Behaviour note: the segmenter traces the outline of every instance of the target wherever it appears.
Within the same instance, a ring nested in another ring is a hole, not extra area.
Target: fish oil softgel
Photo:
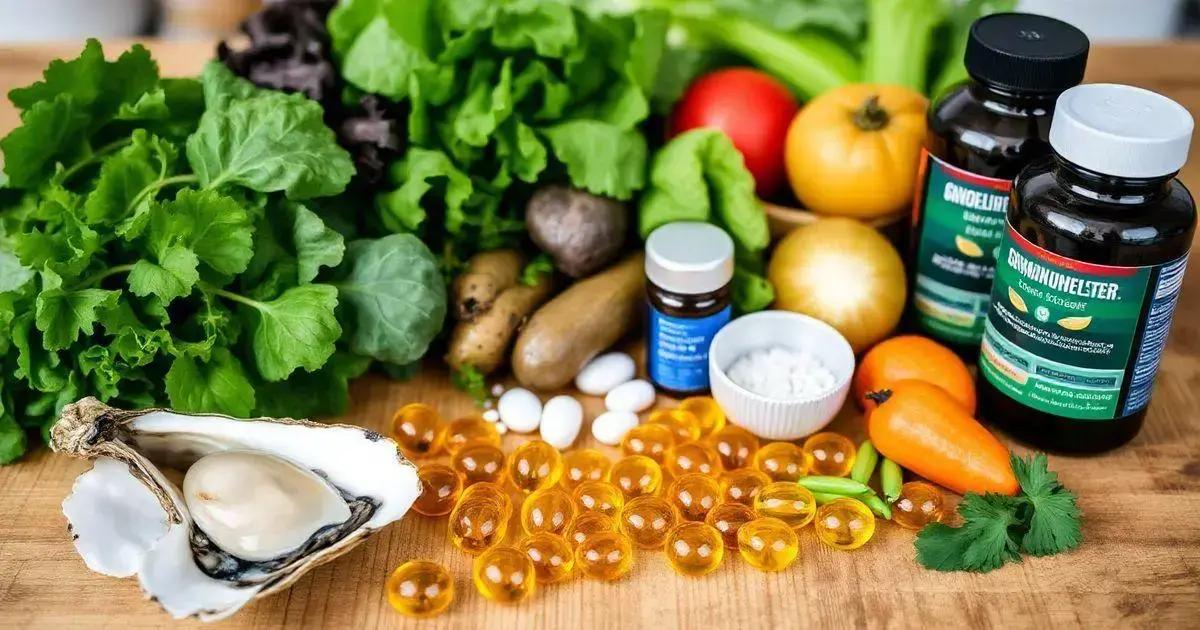
[[[766,474],[754,468],[744,468],[723,473],[718,479],[721,490],[722,501],[738,503],[748,506],[752,506],[755,498],[762,488],[772,482]]]
[[[775,518],[761,517],[744,524],[738,531],[738,544],[740,554],[749,565],[764,571],[781,571],[791,565],[799,554],[799,546],[797,534],[789,525]]]
[[[700,522],[686,522],[678,525],[669,532],[664,547],[664,551],[669,563],[678,574],[689,576],[700,576],[710,573],[718,568],[724,556],[724,546],[721,534],[710,525]]]
[[[446,428],[439,414],[431,407],[422,403],[413,403],[401,407],[394,415],[392,421],[392,436],[405,456],[412,458],[417,458],[435,455],[442,449]]]
[[[519,543],[518,548],[527,555],[533,564],[538,584],[547,584],[561,581],[569,577],[575,567],[574,551],[571,544],[562,536],[548,532],[538,532],[528,536]]]
[[[568,531],[576,516],[576,503],[572,497],[560,488],[547,488],[532,493],[522,502],[521,515],[521,524],[526,533],[548,532],[556,534],[564,534]]]
[[[501,504],[490,498],[480,496],[474,499],[463,498],[450,514],[448,533],[451,543],[468,554],[477,555],[501,542],[506,535],[510,511],[506,511]]]
[[[725,502],[718,505],[710,511],[704,521],[715,529],[721,536],[725,547],[731,550],[738,550],[738,532],[742,526],[758,517],[754,510],[744,504],[729,502]]]
[[[584,575],[591,578],[611,581],[622,577],[629,572],[633,563],[633,549],[631,540],[625,534],[613,531],[601,531],[586,537],[576,548],[576,565]]]
[[[459,501],[459,505],[471,502],[489,502],[497,506],[507,516],[512,514],[514,507],[508,491],[501,485],[488,482],[480,482],[468,487],[463,491]]]
[[[620,530],[627,535],[639,548],[662,549],[667,533],[681,520],[674,506],[665,499],[655,496],[642,496],[629,501],[621,511],[619,524]]]
[[[585,481],[606,481],[612,463],[605,454],[595,449],[576,449],[563,454],[563,473],[560,483],[569,490],[573,490],[576,486]]]
[[[777,518],[795,529],[801,529],[813,520],[817,507],[813,493],[804,487],[792,482],[774,482],[762,488],[755,499],[754,508],[759,516]]]
[[[509,546],[499,546],[486,550],[475,559],[472,572],[472,578],[477,590],[486,598],[499,603],[514,604],[525,600],[534,594],[536,584],[535,569],[532,561],[522,550]]]
[[[703,521],[710,510],[714,508],[720,501],[721,492],[719,485],[715,479],[706,475],[698,473],[691,473],[680,476],[672,483],[668,491],[668,498],[679,512],[682,519],[689,521]]]
[[[415,560],[403,563],[390,574],[385,584],[385,591],[389,604],[397,611],[407,616],[417,618],[427,618],[441,614],[449,607],[454,598],[454,582],[448,571],[442,565],[428,561]]]
[[[459,448],[452,458],[451,465],[463,478],[464,484],[469,486],[480,482],[503,483],[506,473],[506,456],[499,447],[484,441],[466,444]]]
[[[753,465],[753,459],[760,446],[758,438],[748,431],[740,427],[732,425],[728,425],[708,435],[707,440],[717,452],[720,458],[723,469],[729,471],[745,468]]]
[[[648,423],[664,425],[671,430],[676,444],[697,440],[700,436],[700,430],[699,421],[694,414],[689,411],[676,408],[674,409],[659,409],[652,411],[648,417]]]
[[[648,456],[640,455],[631,455],[623,458],[615,463],[609,473],[609,481],[619,489],[626,499],[632,499],[640,496],[656,494],[662,486],[663,480],[663,473],[659,464],[653,459]]]
[[[691,413],[695,416],[701,439],[720,430],[726,426],[726,416],[722,408],[711,396],[698,396],[684,399],[678,404],[677,409]]]
[[[590,537],[598,533],[614,531],[615,527],[613,519],[601,512],[582,512],[576,518],[568,532],[567,539],[572,546],[577,547]]]
[[[490,444],[498,448],[501,444],[501,438],[494,424],[486,421],[479,417],[472,416],[457,419],[453,421],[446,427],[444,440],[445,448],[451,455],[456,454],[465,444],[480,442]]]
[[[802,450],[797,446],[789,442],[772,442],[761,447],[755,455],[754,462],[755,468],[767,475],[773,481],[795,481],[807,474],[808,470],[807,458]]]
[[[529,493],[555,485],[562,476],[563,468],[562,458],[558,450],[546,442],[539,440],[532,440],[517,447],[510,455],[508,461],[508,477],[511,484],[524,493]]]
[[[627,432],[621,443],[622,451],[627,455],[640,455],[648,457],[660,465],[664,463],[668,450],[675,445],[675,434],[667,424],[656,422],[649,422],[637,426]]]
[[[457,472],[447,465],[438,463],[428,463],[418,468],[418,478],[421,484],[421,493],[413,504],[412,509],[418,513],[427,516],[443,516],[450,513],[458,502],[463,488],[461,479]]]
[[[899,497],[892,505],[892,520],[898,524],[907,528],[919,530],[927,524],[940,521],[944,511],[944,501],[941,491],[933,485],[926,482],[916,481],[903,484]]]
[[[695,441],[678,444],[668,451],[667,460],[667,469],[674,477],[679,477],[689,473],[698,473],[706,475],[712,475],[721,471],[720,459],[715,449],[707,443]]]
[[[802,450],[806,455],[809,466],[809,472],[814,475],[841,477],[849,474],[853,466],[857,451],[854,443],[848,438],[840,434],[832,432],[821,432],[813,435],[806,439]]]
[[[624,496],[616,486],[608,482],[598,481],[590,481],[579,484],[573,492],[573,496],[580,511],[598,512],[610,517],[615,517],[620,511],[624,504]]]
[[[860,501],[850,498],[840,498],[819,507],[814,520],[814,526],[818,539],[826,545],[839,550],[852,550],[860,547],[870,540],[875,530],[875,517],[868,507]]]

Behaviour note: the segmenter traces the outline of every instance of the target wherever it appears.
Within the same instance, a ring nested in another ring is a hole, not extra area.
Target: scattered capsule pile
[[[763,571],[783,571],[799,557],[801,531],[811,526],[818,540],[834,549],[854,550],[872,539],[878,515],[914,530],[943,517],[942,494],[926,482],[911,482],[895,489],[895,501],[884,502],[865,482],[874,468],[874,455],[855,466],[860,451],[849,438],[833,432],[817,433],[799,445],[788,442],[760,443],[756,435],[726,422],[725,414],[711,397],[688,398],[674,408],[651,411],[646,422],[628,430],[620,441],[621,456],[613,460],[600,450],[584,448],[563,452],[543,440],[531,439],[505,454],[494,423],[468,416],[445,424],[435,410],[418,402],[397,411],[391,432],[405,455],[418,461],[422,492],[412,509],[428,517],[447,517],[448,538],[455,547],[475,557],[470,580],[485,598],[506,604],[528,600],[539,587],[563,581],[577,572],[590,579],[618,580],[632,569],[636,550],[660,550],[673,570],[683,576],[702,576],[719,568],[727,553],[738,553],[747,564]],[[444,566],[414,560],[398,567],[386,583],[388,601],[400,612],[417,618],[442,613],[454,597],[454,583]],[[449,464],[431,460],[440,455],[449,456]]]

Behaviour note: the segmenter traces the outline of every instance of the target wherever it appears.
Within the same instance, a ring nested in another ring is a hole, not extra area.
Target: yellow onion
[[[902,260],[894,247],[877,231],[855,220],[843,218],[828,218],[792,231],[778,245],[770,261],[768,275],[776,290],[776,307],[813,316],[826,322],[838,330],[858,353],[884,338],[896,328],[903,312],[906,296],[906,279]]]

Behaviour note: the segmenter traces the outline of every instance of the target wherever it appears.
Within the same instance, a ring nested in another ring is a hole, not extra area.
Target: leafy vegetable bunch
[[[0,358],[5,366],[0,386],[0,462],[11,461],[25,450],[25,430],[47,429],[62,405],[88,394],[134,408],[166,403],[177,409],[237,415],[305,416],[341,410],[346,404],[347,380],[363,372],[373,359],[403,365],[419,358],[441,326],[445,311],[445,288],[432,253],[414,237],[406,235],[348,243],[305,204],[311,199],[341,193],[354,173],[353,163],[323,122],[321,106],[303,96],[261,90],[212,62],[199,79],[162,79],[148,52],[138,45],[109,63],[97,41],[90,41],[78,59],[50,63],[42,81],[8,94],[21,113],[22,125],[0,141],[7,183],[0,187]]]
[[[408,105],[407,151],[390,169],[395,189],[377,196],[376,204],[385,230],[420,234],[450,266],[476,251],[516,244],[523,229],[523,207],[536,183],[567,181],[590,192],[623,200],[631,199],[645,184],[648,143],[639,128],[649,115],[649,98],[664,43],[666,20],[662,13],[638,13],[628,16],[589,15],[566,0],[345,0],[330,13],[328,27],[343,76],[352,87]]]

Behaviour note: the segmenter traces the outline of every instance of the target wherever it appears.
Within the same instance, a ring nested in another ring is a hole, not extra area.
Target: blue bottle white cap
[[[1179,171],[1185,163],[1194,126],[1193,118],[1183,106],[1160,94],[1132,86],[1112,84],[1086,84],[1067,89],[1058,98],[1049,135],[1050,144],[1061,157],[1081,167],[1105,175],[1129,178],[1145,178],[1162,177]]]
[[[718,226],[702,222],[675,222],[656,228],[645,242],[645,267],[647,278],[650,282],[668,291],[683,294],[701,294],[716,291],[730,282],[734,271],[734,244],[729,235]]]

